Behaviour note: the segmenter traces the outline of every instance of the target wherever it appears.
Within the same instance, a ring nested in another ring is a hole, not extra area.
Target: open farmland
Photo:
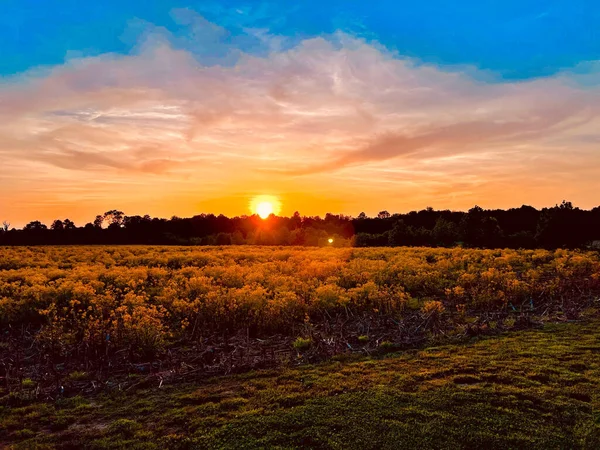
[[[39,247],[2,249],[0,264],[0,352],[3,395],[17,395],[25,379],[41,387],[36,395],[52,397],[107,388],[111,382],[133,374],[164,380],[193,378],[289,363],[319,361],[344,352],[370,354],[531,326],[545,321],[570,319],[594,314],[600,287],[600,260],[597,253],[536,250],[495,250],[411,248],[389,249],[239,247],[129,247]]]
[[[484,446],[488,448],[594,448],[598,443],[598,296],[600,292],[600,260],[597,253],[572,251],[396,248],[173,247],[129,247],[38,247],[2,248],[0,263],[0,444],[26,448],[116,448],[297,447],[353,447],[419,446],[429,448]],[[576,319],[589,325],[552,324]],[[384,354],[402,351],[398,357],[380,359]]]

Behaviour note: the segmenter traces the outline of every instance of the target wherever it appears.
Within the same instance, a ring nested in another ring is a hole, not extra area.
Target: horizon
[[[0,41],[4,54],[0,66],[0,181],[4,187],[0,201],[0,218],[22,226],[35,219],[47,223],[66,214],[77,224],[119,203],[123,211],[160,217],[189,217],[201,211],[232,217],[255,212],[250,204],[261,196],[273,199],[261,209],[275,208],[286,217],[299,210],[308,216],[364,212],[421,210],[425,205],[462,212],[477,204],[486,209],[505,209],[524,204],[540,209],[566,198],[585,210],[595,207],[600,186],[600,41],[597,37],[600,7],[579,2],[508,1],[493,6],[471,1],[449,6],[439,0],[404,6],[386,0],[373,5],[334,1],[288,6],[269,1],[181,2],[103,2],[101,6],[71,1],[38,3],[10,1],[0,19]]]
[[[123,217],[143,217],[148,216],[152,219],[166,220],[181,219],[192,219],[196,217],[207,216],[221,217],[222,216],[228,219],[243,219],[255,217],[264,221],[266,221],[272,217],[279,218],[292,218],[297,212],[302,218],[319,219],[325,219],[327,215],[346,218],[350,220],[359,219],[359,216],[364,213],[367,219],[376,219],[380,213],[388,213],[391,218],[399,215],[402,216],[412,213],[430,210],[437,213],[441,212],[462,213],[467,214],[472,208],[480,208],[484,211],[501,211],[518,210],[522,208],[532,208],[539,212],[548,209],[559,207],[561,203],[541,207],[525,204],[508,208],[486,208],[479,205],[473,205],[469,208],[463,210],[446,208],[440,209],[427,206],[423,208],[404,211],[393,211],[385,208],[374,213],[370,213],[365,210],[355,214],[337,213],[329,212],[311,215],[296,211],[290,214],[272,213],[264,215],[257,211],[250,210],[246,213],[235,215],[227,215],[222,213],[204,212],[198,212],[188,216],[181,216],[177,215],[167,216],[154,216],[150,214],[128,214],[124,211],[117,209],[111,210],[122,213]],[[0,226],[3,222],[9,224],[11,229],[21,230],[28,224],[37,221],[49,227],[56,220],[60,221],[71,220],[76,227],[80,228],[93,223],[95,218],[99,216],[104,216],[112,211],[110,210],[103,213],[94,215],[90,220],[77,221],[68,216],[62,217],[57,217],[47,220],[36,219],[23,223],[14,223],[9,220],[0,218]],[[573,208],[589,212],[600,208],[600,204],[590,208],[583,208],[564,199],[562,203],[570,204]],[[106,228],[106,222],[101,228]]]

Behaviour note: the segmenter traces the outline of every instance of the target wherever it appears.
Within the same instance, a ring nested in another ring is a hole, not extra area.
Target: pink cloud
[[[389,170],[404,170],[402,177],[418,185],[433,183],[429,194],[434,199],[444,184],[457,192],[466,187],[455,179],[463,170],[479,171],[482,156],[493,155],[489,162],[498,170],[487,173],[486,186],[505,183],[498,173],[518,172],[521,180],[536,176],[537,167],[545,167],[544,183],[551,183],[553,173],[564,178],[563,163],[575,164],[575,171],[599,162],[597,148],[600,126],[600,88],[578,86],[576,77],[566,73],[551,78],[509,83],[480,81],[475,69],[460,72],[424,65],[341,33],[328,39],[309,39],[286,51],[275,49],[263,57],[237,53],[236,60],[224,65],[199,63],[192,51],[175,50],[160,38],[140,47],[140,53],[128,56],[107,55],[69,61],[65,65],[16,77],[0,85],[0,163],[12,173],[0,172],[0,182],[18,177],[42,183],[33,168],[45,167],[44,183],[64,190],[63,177],[72,179],[63,195],[89,178],[126,181],[142,187],[155,185],[158,177],[172,193],[190,190],[211,198],[239,191],[241,185],[270,177],[270,185],[295,185],[315,192],[327,185],[343,191],[344,183],[362,178],[361,184],[371,186],[374,196],[389,189],[386,177],[364,178],[365,171],[382,174],[382,163]],[[223,31],[194,17],[188,19],[183,11],[179,20],[192,20],[200,40],[211,42]],[[585,176],[586,183],[572,179],[573,192],[588,192],[595,181]],[[11,195],[31,202],[31,192],[18,186]],[[430,180],[432,167],[436,167],[435,181]],[[408,194],[416,188],[403,187]],[[477,199],[474,193],[464,201]]]

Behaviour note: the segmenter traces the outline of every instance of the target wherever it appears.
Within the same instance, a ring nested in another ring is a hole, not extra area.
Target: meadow
[[[0,447],[11,449],[231,449],[248,448],[392,449],[403,448],[444,449],[596,449],[600,447],[600,361],[600,321],[547,324],[540,329],[510,332],[496,336],[478,336],[465,343],[430,347],[381,357],[358,357],[354,360],[335,360],[319,364],[257,371],[188,383],[101,393],[93,396],[73,396],[45,402],[39,401],[13,406],[0,406]]]
[[[505,430],[513,414],[538,426],[540,421],[514,402],[522,397],[530,409],[540,407],[535,395],[549,395],[568,382],[567,403],[548,404],[543,417],[568,413],[565,435],[553,430],[547,439],[532,440],[518,426],[499,449],[524,443],[582,445],[597,438],[590,402],[597,401],[592,378],[569,373],[599,369],[591,364],[598,341],[596,328],[560,328],[580,350],[560,347],[563,356],[573,351],[579,354],[562,373],[551,355],[559,335],[553,336],[553,322],[597,321],[600,290],[600,258],[597,252],[558,250],[486,250],[455,248],[327,248],[238,246],[215,247],[90,246],[50,247],[0,248],[0,424],[12,444],[55,446],[65,433],[75,449],[83,443],[75,437],[88,422],[105,424],[88,430],[87,438],[98,448],[110,448],[116,435],[126,448],[172,434],[166,447],[203,448],[209,435],[224,446],[303,445],[308,435],[290,441],[281,437],[276,426],[264,436],[227,434],[234,422],[246,429],[262,429],[271,420],[289,422],[291,436],[298,420],[313,428],[317,440],[306,445],[342,447],[362,426],[351,433],[338,419],[299,417],[293,406],[304,405],[307,414],[321,414],[317,402],[326,410],[343,406],[358,417],[362,408],[377,417],[398,397],[409,406],[382,420],[397,424],[427,418],[444,423],[456,420],[424,408],[427,400],[460,415],[454,396],[472,396],[472,421],[478,422],[485,408],[472,390],[483,389],[487,396],[509,389],[497,403],[507,409],[493,429]],[[534,345],[522,340],[532,336],[549,347],[518,351],[516,360],[489,339],[495,336],[518,347]],[[481,351],[498,363],[496,368],[482,379],[484,360]],[[186,414],[203,414],[197,433],[191,433]],[[149,414],[145,424],[132,419],[136,408]],[[384,355],[401,351],[404,359],[379,362]],[[493,435],[472,435],[473,442],[491,443]],[[188,386],[205,385],[199,394],[182,394]],[[475,339],[484,339],[487,347],[466,347]],[[516,373],[504,379],[502,367],[512,367]],[[414,442],[425,445],[426,436],[410,435]],[[528,335],[519,330],[540,328],[546,331]],[[473,353],[474,360],[455,352],[458,348]],[[400,382],[400,391],[387,391],[390,383]],[[265,411],[274,413],[263,423],[257,418]],[[149,389],[147,405],[137,394]],[[170,404],[163,415],[157,402]],[[535,383],[557,382],[548,389]],[[426,348],[445,346],[441,354]],[[531,387],[540,390],[535,394],[524,392]],[[440,375],[431,375],[431,362]],[[108,425],[97,414],[111,418]]]
[[[189,372],[200,374],[226,373],[276,364],[285,361],[315,362],[342,353],[372,353],[534,325],[543,321],[575,319],[581,315],[594,315],[600,285],[600,260],[598,253],[561,250],[484,250],[453,248],[306,248],[235,246],[223,247],[165,247],[135,246],[113,247],[3,247],[0,260],[0,349],[4,396],[20,391],[24,379],[55,391],[47,395],[61,395],[65,389],[95,388],[113,376],[134,373],[145,375],[183,376]]]

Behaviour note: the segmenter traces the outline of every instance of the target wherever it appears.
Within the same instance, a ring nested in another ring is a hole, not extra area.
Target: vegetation
[[[69,219],[54,221],[49,227],[39,221],[32,221],[21,230],[11,229],[7,221],[0,228],[0,245],[77,244],[146,244],[207,245],[271,245],[356,247],[385,246],[434,246],[451,247],[456,245],[484,248],[573,248],[596,247],[600,246],[600,206],[588,211],[575,207],[569,202],[563,201],[560,205],[540,210],[527,206],[505,210],[485,210],[477,206],[467,212],[437,211],[430,208],[405,214],[393,214],[383,211],[371,218],[362,213],[355,218],[349,216],[328,214],[323,217],[302,217],[297,212],[291,217],[270,217],[265,221],[257,215],[229,218],[222,215],[203,214],[189,218],[173,217],[169,220],[144,216],[126,216],[122,211],[110,210],[84,226],[79,228]]]
[[[213,448],[358,448],[515,449],[595,449],[600,447],[600,322],[547,325],[538,330],[515,332],[498,337],[476,338],[464,345],[447,345],[406,352],[383,358],[360,358],[355,361],[333,361],[319,365],[252,372],[241,375],[215,378],[191,385],[166,385],[134,391],[116,391],[91,397],[78,396],[47,402],[33,402],[0,408],[0,447],[15,448],[170,449]]]
[[[289,361],[314,362],[345,353],[369,354],[500,332],[552,320],[573,319],[583,314],[593,315],[600,290],[600,258],[598,253],[562,250],[497,250],[409,248],[362,249],[258,247],[15,247],[2,249],[0,269],[0,365],[0,395],[13,402],[28,396],[58,398],[84,391],[97,392],[114,383],[129,387],[141,382],[128,376],[144,377],[144,382],[184,379],[278,365]],[[37,389],[31,390],[24,383],[34,383]]]

